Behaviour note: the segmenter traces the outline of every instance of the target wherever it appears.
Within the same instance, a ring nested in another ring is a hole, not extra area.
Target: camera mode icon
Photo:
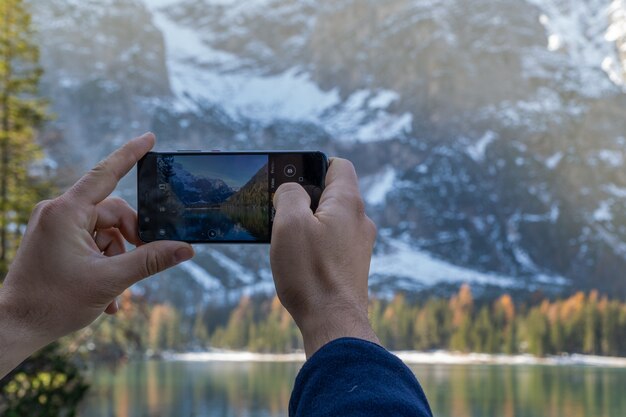
[[[296,168],[293,164],[289,164],[284,167],[284,172],[285,176],[290,177],[291,177],[295,176],[296,172]]]

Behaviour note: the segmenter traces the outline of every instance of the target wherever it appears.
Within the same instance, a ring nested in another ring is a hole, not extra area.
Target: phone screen
[[[164,240],[177,240],[189,242],[269,243],[274,213],[272,202],[274,193],[280,184],[287,182],[300,183],[311,196],[313,210],[315,210],[323,189],[327,163],[326,157],[320,152],[221,153],[149,153],[138,164],[139,231],[143,241]]]

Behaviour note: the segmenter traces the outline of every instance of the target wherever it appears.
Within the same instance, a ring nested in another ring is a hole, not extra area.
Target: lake
[[[286,416],[288,402],[293,382],[301,364],[295,363],[190,362],[174,361],[139,361],[122,365],[115,368],[99,365],[90,371],[92,386],[79,412],[79,417],[255,417]],[[626,416],[626,369],[577,366],[507,365],[411,365],[429,398],[436,417],[545,417]]]
[[[269,211],[267,207],[223,207],[219,209],[187,209],[180,214],[178,220],[172,224],[174,230],[170,230],[170,234],[178,239],[194,241],[201,240],[227,240],[246,241],[267,240],[269,236]]]

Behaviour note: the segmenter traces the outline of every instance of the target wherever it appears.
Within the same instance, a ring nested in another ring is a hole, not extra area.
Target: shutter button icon
[[[284,171],[285,176],[290,177],[290,178],[296,175],[296,168],[294,165],[290,164],[285,166]]]

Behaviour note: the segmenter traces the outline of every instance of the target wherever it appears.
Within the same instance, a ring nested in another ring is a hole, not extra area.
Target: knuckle
[[[347,193],[345,197],[348,204],[353,207],[357,214],[361,216],[365,215],[365,204],[362,197],[358,191]]]
[[[149,251],[145,257],[145,261],[143,267],[142,274],[145,278],[156,274],[164,269],[163,263],[158,253],[154,251]]]
[[[123,163],[128,166],[132,166],[145,154],[134,145],[132,141],[126,143],[114,156],[121,159]]]
[[[277,191],[277,199],[290,198],[300,194],[305,191],[299,184],[295,183],[285,183],[281,185]]]
[[[114,165],[110,163],[108,159],[106,159],[101,161],[97,164],[91,169],[89,177],[94,178],[99,181],[118,181],[118,174],[115,172]]]
[[[283,183],[279,188],[283,190],[284,191],[297,190],[301,188],[302,187],[298,184],[293,182],[286,182],[288,183]]]
[[[296,317],[299,318],[300,312],[304,307],[304,303],[306,300],[306,298],[301,290],[297,286],[286,284],[288,285],[282,285],[278,291],[277,290],[277,295],[282,305]]]
[[[47,200],[38,204],[36,208],[40,221],[46,222],[51,219],[55,217],[59,211],[61,204],[58,200]]]
[[[352,175],[356,177],[356,169],[354,165],[351,161],[347,159],[337,158],[336,163],[340,166],[342,171],[344,175]]]
[[[311,233],[311,227],[310,218],[302,215],[303,214],[295,211],[284,211],[281,216],[276,215],[272,228],[272,234],[275,236],[293,236]]]
[[[107,166],[107,160],[103,160],[99,162],[91,169],[91,173],[96,175],[100,175],[108,171]]]
[[[273,233],[277,235],[282,235],[291,233],[295,229],[300,229],[301,218],[292,214],[286,214],[279,217],[279,216],[276,217],[273,226]]]
[[[35,205],[32,211],[32,216],[40,215],[44,207],[52,201],[53,200],[44,200],[42,201],[41,201]]]
[[[347,159],[339,157],[334,157],[332,158],[331,159],[331,166],[332,164],[339,165],[345,165],[346,167],[350,167],[354,168],[354,167],[351,161]]]
[[[77,180],[73,186],[67,192],[71,199],[78,199],[81,195],[81,189],[90,187],[90,179],[93,174],[93,169],[87,173]]]
[[[137,146],[135,141],[131,140],[118,149],[112,154],[107,159],[111,161],[118,169],[120,171],[119,174],[123,175],[126,172],[121,172],[125,167],[131,167],[145,154],[146,150],[141,146]]]
[[[375,240],[375,239],[377,235],[377,227],[375,223],[367,216],[365,216],[365,225],[366,231],[371,240]]]
[[[115,196],[111,196],[113,197],[109,197],[106,199],[110,201],[114,204],[125,205],[127,205],[127,202],[123,199],[119,197]]]
[[[350,160],[344,159],[342,161],[345,166],[354,173],[356,174],[356,170],[354,165]]]
[[[110,197],[106,199],[109,200],[110,204],[118,208],[123,210],[128,208],[131,206],[125,200],[119,197]]]

